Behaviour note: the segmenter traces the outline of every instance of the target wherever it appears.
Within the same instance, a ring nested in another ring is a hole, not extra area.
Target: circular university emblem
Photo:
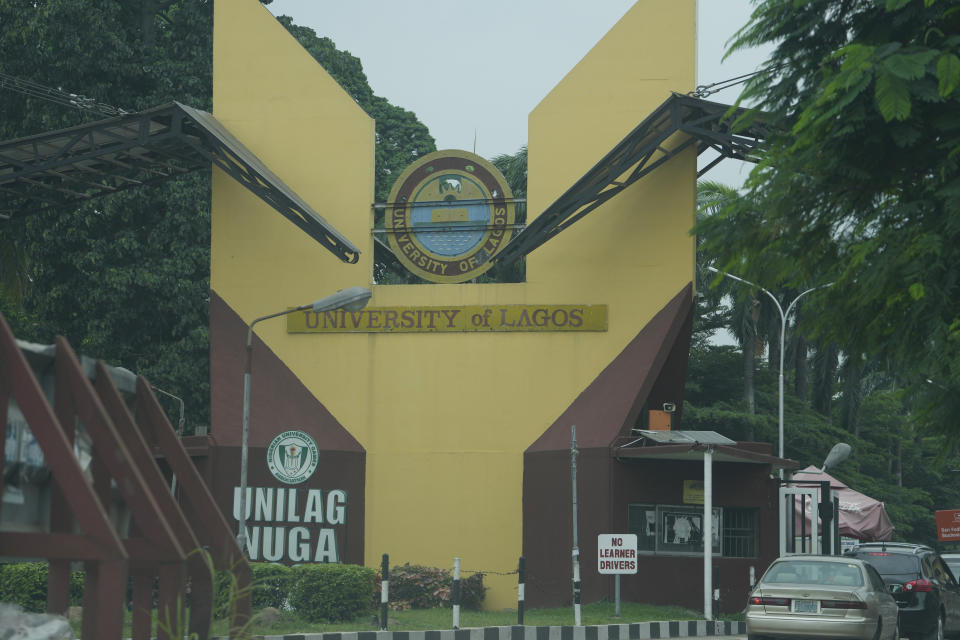
[[[318,463],[318,448],[312,437],[302,431],[290,430],[282,433],[275,437],[267,449],[267,462],[269,470],[280,481],[287,484],[297,484],[306,481],[314,472]]]
[[[512,193],[499,171],[483,158],[469,152],[448,150],[431,153],[409,166],[394,183],[386,211],[385,226],[390,247],[407,269],[425,280],[441,283],[459,283],[475,278],[492,267],[491,258],[507,243],[512,234],[515,212]]]

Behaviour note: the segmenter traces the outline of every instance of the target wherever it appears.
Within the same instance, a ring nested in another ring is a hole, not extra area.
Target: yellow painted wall
[[[282,319],[260,323],[256,332],[367,450],[365,564],[377,567],[381,553],[390,553],[392,563],[412,562],[448,568],[459,555],[465,569],[504,572],[514,569],[521,550],[522,454],[665,303],[693,278],[693,241],[688,235],[694,208],[695,160],[692,154],[678,157],[529,256],[526,284],[375,286],[372,306],[583,303],[609,305],[609,331],[597,333],[397,334],[286,334]],[[233,181],[215,171],[211,286],[245,321],[355,285],[370,285],[372,271],[373,123],[256,0],[234,0],[215,4],[214,114],[267,165],[364,252],[358,265],[345,265]],[[641,0],[530,115],[529,211],[539,213],[674,91],[689,91],[694,85],[694,0]],[[487,608],[515,607],[515,576],[488,575]],[[214,433],[222,444],[239,443],[239,433]]]

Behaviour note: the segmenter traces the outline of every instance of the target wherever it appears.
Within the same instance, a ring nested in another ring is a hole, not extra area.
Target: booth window
[[[637,535],[639,553],[670,554],[703,554],[702,528],[703,507],[674,505],[629,504],[628,509],[628,531]],[[730,557],[756,557],[758,545],[757,539],[758,521],[756,509],[729,508],[714,507],[713,514],[712,547],[714,554]]]
[[[727,557],[758,557],[758,510],[754,508],[724,508],[723,555]]]

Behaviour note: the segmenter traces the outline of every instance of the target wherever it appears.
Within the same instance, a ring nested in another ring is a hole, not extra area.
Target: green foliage
[[[960,411],[960,221],[960,66],[960,1],[927,2],[899,0],[767,0],[757,4],[750,23],[738,33],[733,50],[767,42],[775,46],[767,72],[751,79],[741,98],[758,106],[771,129],[761,161],[748,179],[743,197],[732,201],[697,226],[718,266],[772,290],[808,287],[833,282],[833,286],[810,297],[809,336],[823,344],[840,344],[846,353],[865,354],[893,362],[911,385],[916,418],[960,441],[955,415]]]
[[[271,563],[251,563],[253,588],[251,596],[253,609],[259,609],[265,607],[271,607],[282,609],[288,597],[293,577],[292,569],[288,566]]]
[[[63,334],[78,351],[145,375],[154,385],[184,399],[187,431],[209,423],[209,315],[210,174],[206,171],[161,184],[115,194],[72,209],[49,209],[0,221],[0,309],[20,338],[47,344]],[[176,0],[146,2],[47,0],[43,2],[0,0],[0,73],[79,93],[102,103],[133,111],[176,100],[207,111],[212,107],[212,1]],[[391,175],[435,146],[425,126],[412,114],[372,94],[357,58],[336,49],[332,42],[283,18],[284,24],[377,122],[377,193],[389,191]],[[90,122],[104,116],[0,89],[0,139],[8,139]],[[177,415],[177,404],[161,396],[169,415]]]
[[[46,612],[47,599],[48,564],[44,562],[14,563],[0,564],[0,602],[17,604],[26,611],[36,613]],[[81,605],[83,592],[84,578],[83,572],[72,572],[70,578],[70,604],[76,606]]]
[[[395,610],[420,609],[452,606],[452,597],[453,577],[449,570],[407,563],[390,569],[390,607]],[[461,606],[466,609],[480,609],[486,589],[483,585],[483,573],[474,573],[469,576],[461,579]],[[381,578],[378,571],[376,601],[379,602],[380,584]]]
[[[295,612],[302,617],[313,622],[324,621],[332,622],[350,620],[368,612],[374,593],[374,584],[375,572],[371,569],[355,565],[343,564],[314,564],[312,565],[299,565],[293,569],[293,584],[289,596],[289,602]]]
[[[829,417],[813,410],[808,399],[799,398],[787,391],[784,408],[784,434],[785,456],[806,465],[820,466],[835,442],[846,442],[853,447],[852,457],[829,473],[854,489],[883,502],[895,528],[894,539],[938,546],[933,511],[940,509],[952,509],[960,505],[960,489],[951,470],[960,468],[960,462],[955,449],[947,445],[943,436],[922,436],[910,400],[912,395],[898,384],[896,377],[876,367],[876,363],[866,363],[859,374],[844,382]],[[717,346],[704,343],[692,346],[682,421],[682,429],[716,431],[735,440],[752,440],[769,443],[774,454],[778,441],[778,399],[776,374],[766,370],[758,372],[756,415],[748,413],[740,393],[744,371],[738,366],[741,355],[733,346]],[[856,394],[860,397],[855,420],[842,421],[848,394]],[[791,387],[788,370],[787,389]]]

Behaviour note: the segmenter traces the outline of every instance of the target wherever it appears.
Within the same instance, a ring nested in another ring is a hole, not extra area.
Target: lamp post
[[[257,318],[249,324],[246,346],[246,359],[244,377],[242,426],[240,491],[239,506],[239,524],[237,540],[242,553],[247,553],[246,516],[246,500],[248,457],[249,416],[253,326],[264,320],[310,309],[316,313],[341,309],[349,311],[357,311],[365,307],[372,294],[369,289],[357,286],[342,290],[312,303]]]
[[[831,286],[832,282],[805,290],[795,297],[789,304],[785,312],[775,296],[768,290],[752,282],[726,272],[721,271],[709,265],[708,270],[760,289],[773,301],[780,315],[781,322],[780,337],[779,371],[778,386],[778,454],[779,458],[784,458],[784,359],[786,322],[787,318],[800,298],[815,290]],[[779,470],[780,479],[783,479],[783,468]]]

